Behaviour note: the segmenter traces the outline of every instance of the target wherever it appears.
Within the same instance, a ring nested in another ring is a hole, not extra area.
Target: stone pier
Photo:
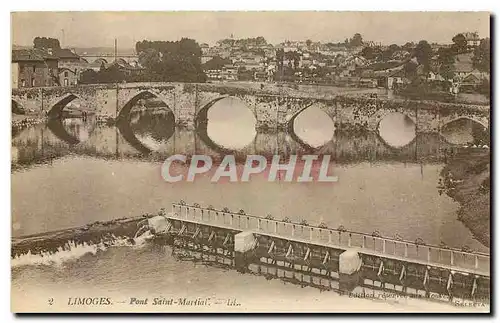
[[[242,232],[234,235],[234,263],[237,271],[243,273],[247,271],[253,257],[252,256],[251,252],[254,248],[255,238],[254,234],[251,232]]]
[[[360,284],[360,269],[362,264],[362,260],[360,256],[357,251],[353,250],[345,250],[339,257],[339,289],[344,292],[352,292],[353,289]]]

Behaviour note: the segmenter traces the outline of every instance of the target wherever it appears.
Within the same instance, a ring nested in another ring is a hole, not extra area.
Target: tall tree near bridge
[[[205,82],[206,76],[203,72],[201,65],[201,58],[202,52],[200,47],[194,39],[183,38],[179,41],[148,41],[146,40],[136,43],[136,50],[143,63],[146,70],[146,74],[155,80],[179,82]]]
[[[452,47],[453,51],[457,54],[465,53],[467,50],[467,41],[464,35],[462,34],[456,34],[452,39],[453,42]]]
[[[353,37],[350,40],[350,46],[354,47],[361,46],[363,44],[363,40],[361,34],[359,33],[355,33]]]
[[[425,70],[428,71],[430,67],[430,63],[432,55],[432,49],[428,42],[425,40],[421,40],[417,45],[415,49],[415,54],[417,61],[419,64],[423,65]]]
[[[473,66],[479,70],[485,72],[490,72],[490,38],[486,38],[481,40],[479,46],[476,47],[472,58]]]
[[[454,62],[455,64],[454,50],[451,48],[439,48],[438,53],[439,73],[447,80],[452,79],[454,75]]]

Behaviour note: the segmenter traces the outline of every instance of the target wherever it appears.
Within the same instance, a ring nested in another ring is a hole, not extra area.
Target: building
[[[466,54],[460,54],[455,56],[455,60],[454,67],[455,75],[460,79],[462,79],[472,72],[474,70],[472,62],[472,54],[468,53],[464,53]]]
[[[266,81],[268,77],[267,72],[263,71],[258,71],[254,73],[254,79],[257,81]]]
[[[66,69],[72,71],[75,76],[76,74],[76,79],[79,80],[81,72],[88,69],[89,64],[77,54],[74,50],[60,48],[56,49],[52,49],[48,48],[47,51],[58,58],[58,67],[61,69]],[[61,81],[61,73],[59,73],[59,78]],[[63,82],[59,83],[63,86]]]
[[[58,49],[52,49],[50,48],[46,51],[50,54],[56,56],[59,60],[59,64],[60,64],[64,67],[65,64],[78,63],[82,60],[81,59],[80,56],[76,54],[73,50],[60,48]]]
[[[207,76],[208,80],[217,81],[223,80],[222,79],[222,70],[218,69],[212,69],[208,70],[204,70],[204,72]]]
[[[467,42],[467,45],[470,47],[475,47],[479,46],[480,42],[480,38],[479,37],[478,32],[467,32],[463,34]]]
[[[58,70],[58,58],[45,51],[36,49],[22,49],[12,51],[11,67],[12,71],[12,88],[18,88],[52,86],[59,85]]]
[[[434,81],[441,82],[446,81],[446,79],[444,77],[437,73],[430,71],[427,75],[427,81],[434,82]]]
[[[222,69],[221,75],[221,79],[225,81],[237,81],[238,79],[238,68],[232,65],[224,65],[224,67]]]
[[[204,64],[209,61],[213,58],[211,55],[202,55],[201,58],[201,64]]]
[[[135,76],[140,75],[143,69],[142,67],[135,65],[135,66],[130,64],[125,60],[122,58],[118,58],[118,59],[108,66],[108,68],[115,68],[117,69],[125,75],[128,76]]]
[[[202,55],[206,55],[208,54],[210,50],[210,46],[208,44],[204,43],[203,42],[200,46],[202,53]]]
[[[74,86],[78,84],[79,78],[79,72],[76,70],[64,67],[58,69],[59,77],[59,84],[62,86]]]
[[[410,82],[406,77],[404,70],[400,69],[399,70],[395,70],[389,73],[387,77],[387,89],[392,89],[403,86],[404,85],[409,83]]]

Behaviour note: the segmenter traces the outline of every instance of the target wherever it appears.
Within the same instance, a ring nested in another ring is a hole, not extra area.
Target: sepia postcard
[[[490,163],[491,93],[490,14],[486,12],[237,12],[46,12],[11,12],[11,311],[17,313],[208,313],[373,313],[434,312],[457,313],[490,313]]]

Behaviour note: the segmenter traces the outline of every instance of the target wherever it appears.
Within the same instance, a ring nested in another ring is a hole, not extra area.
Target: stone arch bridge
[[[62,87],[15,89],[12,92],[12,103],[26,110],[42,113],[52,118],[58,118],[67,104],[78,98],[81,109],[115,118],[126,118],[134,104],[144,98],[155,97],[163,101],[172,112],[177,124],[190,128],[196,128],[206,123],[209,108],[216,102],[226,97],[238,98],[252,111],[257,121],[257,128],[278,129],[293,129],[293,121],[303,111],[314,106],[318,107],[334,121],[336,127],[362,129],[369,131],[377,131],[380,121],[388,114],[398,112],[408,116],[415,124],[418,132],[439,132],[444,125],[459,119],[471,119],[488,129],[490,124],[490,106],[455,104],[432,101],[418,101],[372,98],[357,96],[328,95],[287,90],[254,88],[236,83],[223,84],[165,83],[130,83],[128,84],[82,85],[72,87]]]

